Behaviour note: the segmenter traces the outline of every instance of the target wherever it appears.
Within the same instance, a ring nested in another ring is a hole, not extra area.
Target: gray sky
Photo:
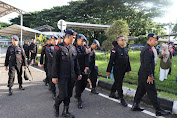
[[[55,6],[58,6],[67,5],[69,1],[70,1],[72,0],[1,0],[11,5],[23,10],[27,12],[40,11],[44,9],[49,9]],[[177,0],[172,0],[173,2],[173,4],[169,7],[171,8],[167,8],[164,10],[166,10],[165,14],[161,18],[157,18],[153,20],[156,22],[167,23],[171,22],[176,23],[177,19]],[[12,13],[10,14],[0,18],[0,21],[3,22],[10,22],[8,21],[12,18],[14,18],[19,15],[16,13]],[[73,1],[77,1],[75,0],[74,0]]]

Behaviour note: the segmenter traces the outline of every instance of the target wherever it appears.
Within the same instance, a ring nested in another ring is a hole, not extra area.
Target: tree
[[[55,28],[55,31],[60,31],[57,27],[57,22],[60,18],[66,21],[74,22],[87,23],[100,24],[104,24],[108,25],[113,24],[113,21],[122,19],[126,21],[128,23],[130,30],[130,36],[135,36],[144,35],[148,32],[150,32],[153,28],[157,29],[157,25],[151,25],[155,23],[151,20],[155,17],[159,16],[162,12],[162,8],[167,5],[168,5],[170,0],[117,0],[80,0],[76,1],[70,1],[69,5],[53,7],[52,9],[45,9],[41,11],[37,12],[33,12],[30,14],[24,14],[23,19],[24,17],[24,26],[30,27],[33,28],[43,25],[47,24]],[[104,35],[104,32],[101,32],[97,30],[86,30],[78,29],[80,30],[76,30],[80,33],[84,33],[90,41],[91,43],[93,39],[93,38],[97,39],[101,42],[102,42],[106,39]],[[13,24],[20,24],[20,15],[19,17],[9,20]],[[151,8],[146,4],[152,4]],[[160,26],[158,31],[163,30]]]
[[[110,50],[112,47],[112,41],[117,40],[118,35],[119,36],[123,36],[125,37],[127,42],[128,42],[127,36],[129,35],[129,28],[127,22],[123,20],[118,20],[114,22],[111,26],[111,27],[106,30],[105,33],[107,37],[107,41],[106,39],[102,44],[102,48],[104,48],[106,50]]]
[[[0,29],[2,29],[9,26],[11,25],[9,23],[1,22],[0,23]]]

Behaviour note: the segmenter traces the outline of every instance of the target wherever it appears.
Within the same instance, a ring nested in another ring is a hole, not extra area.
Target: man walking
[[[5,63],[5,69],[7,72],[8,68],[7,66],[9,66],[9,70],[8,74],[9,76],[8,83],[9,91],[9,95],[12,95],[13,94],[12,89],[14,83],[15,75],[15,69],[17,72],[19,87],[20,90],[24,90],[24,88],[22,86],[22,67],[23,65],[25,70],[27,65],[26,58],[26,56],[24,50],[20,47],[18,43],[19,43],[19,39],[18,36],[14,35],[12,37],[12,45],[8,47],[6,54]]]
[[[125,74],[127,71],[127,75],[129,75],[129,73],[131,70],[129,59],[128,52],[128,50],[124,47],[125,43],[125,38],[122,36],[121,36],[117,38],[117,41],[118,45],[114,48],[112,49],[110,58],[106,73],[107,76],[109,77],[111,74],[112,67],[113,67],[113,71],[114,79],[115,79],[114,86],[115,86],[117,91],[118,91],[119,98],[121,99],[121,103],[123,106],[127,106],[127,104],[123,97],[123,92],[122,88],[123,80]],[[112,91],[111,92],[112,94]]]

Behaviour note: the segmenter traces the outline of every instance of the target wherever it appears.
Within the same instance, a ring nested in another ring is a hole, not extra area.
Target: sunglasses
[[[120,39],[122,40],[117,40],[120,41],[125,41],[125,39]]]

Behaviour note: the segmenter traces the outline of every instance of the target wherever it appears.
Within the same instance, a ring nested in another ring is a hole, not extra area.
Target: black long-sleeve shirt
[[[63,41],[63,43],[58,44],[60,45],[55,46],[55,50],[56,50],[58,51],[55,51],[54,56],[52,67],[52,76],[53,78],[64,79],[69,79],[67,78],[73,79],[77,79],[77,76],[81,74],[79,65],[78,61],[78,57],[77,52],[75,46],[71,45],[66,45]]]
[[[4,66],[9,66],[7,65],[13,66],[18,65],[16,66],[23,64],[25,67],[27,65],[26,56],[24,50],[19,46],[14,46],[12,45],[8,47],[7,50],[6,55],[5,62]]]
[[[155,65],[154,60],[154,55],[153,51],[150,46],[149,44],[146,44],[142,51],[141,52],[140,57],[141,65],[139,69],[139,75],[144,75],[148,76],[152,74],[154,74]]]
[[[119,71],[120,73],[123,72],[127,72],[131,71],[131,68],[129,58],[128,52],[127,48],[122,48],[118,45],[112,49],[109,62],[106,72],[111,72],[113,66],[114,68],[114,69]]]

